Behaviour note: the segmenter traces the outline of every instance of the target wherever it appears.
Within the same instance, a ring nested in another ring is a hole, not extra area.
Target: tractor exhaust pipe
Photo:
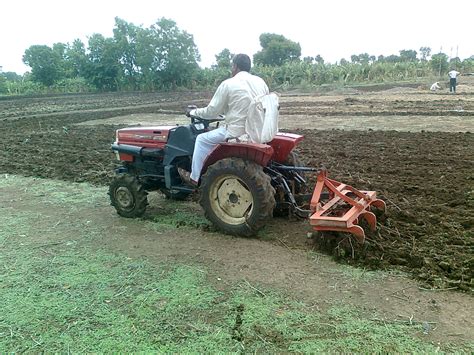
[[[111,145],[112,150],[121,153],[128,154],[136,156],[141,156],[141,152],[143,148],[141,147],[131,145],[123,144],[117,144],[115,143]]]
[[[151,148],[147,148],[130,145],[124,144],[117,144],[115,143],[111,145],[112,150],[115,151],[119,153],[127,154],[135,156],[148,157],[156,158],[164,156],[163,155],[163,149]]]

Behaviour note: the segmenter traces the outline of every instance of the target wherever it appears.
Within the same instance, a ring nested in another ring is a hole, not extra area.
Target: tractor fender
[[[279,163],[284,163],[287,159],[290,153],[296,146],[300,142],[304,139],[304,136],[296,134],[288,133],[278,133],[271,142],[267,143],[272,147],[274,151],[274,155],[271,159]]]
[[[273,155],[274,151],[272,147],[266,144],[248,143],[230,143],[221,143],[214,148],[205,160],[201,174],[202,175],[206,172],[207,168],[216,162],[223,159],[233,157],[241,158],[245,160],[252,161],[261,166],[267,166]]]

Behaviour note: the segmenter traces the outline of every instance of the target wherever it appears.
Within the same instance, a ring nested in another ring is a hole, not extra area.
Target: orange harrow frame
[[[310,219],[310,223],[315,231],[335,231],[352,233],[361,244],[365,239],[365,232],[358,224],[360,218],[364,218],[374,232],[376,225],[376,215],[369,210],[373,206],[385,212],[386,206],[384,201],[376,198],[376,191],[360,191],[348,185],[328,178],[325,170],[321,170],[318,174],[317,181],[312,197],[310,206],[311,212]],[[330,198],[324,204],[321,200],[323,190],[328,190]]]

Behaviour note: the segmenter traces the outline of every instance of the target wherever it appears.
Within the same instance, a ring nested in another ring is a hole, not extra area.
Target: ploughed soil
[[[444,93],[429,95],[424,89],[398,88],[375,92],[354,91],[313,95],[297,93],[282,95],[281,104],[282,128],[306,136],[298,149],[301,160],[308,166],[327,167],[330,177],[364,190],[376,190],[387,205],[387,213],[380,218],[377,232],[368,235],[366,243],[361,247],[346,235],[317,235],[307,240],[309,225],[302,223],[290,224],[279,218],[271,222],[282,228],[271,228],[282,232],[276,239],[287,247],[308,250],[318,249],[330,254],[340,261],[375,269],[401,269],[409,272],[428,288],[455,289],[472,293],[474,285],[474,128],[473,122],[474,102],[473,91],[460,85],[457,96]],[[206,105],[212,94],[208,92],[183,92],[179,93],[80,95],[6,99],[0,99],[0,173],[17,174],[105,185],[111,180],[116,162],[109,145],[115,140],[115,130],[126,123],[112,124],[115,118],[134,116],[139,123],[141,115],[157,115],[156,124],[168,123],[162,117],[181,115],[187,104]],[[329,129],[325,123],[335,117],[357,124],[357,117],[378,117],[379,125],[364,126],[364,121],[353,130]],[[431,117],[437,123],[435,130],[411,130],[403,125],[395,131],[392,126],[401,116],[405,122],[417,122],[418,117]],[[451,121],[449,132],[443,132],[443,119]],[[78,125],[93,120],[95,125]],[[459,121],[459,133],[452,127]],[[388,131],[384,122],[390,122]]]

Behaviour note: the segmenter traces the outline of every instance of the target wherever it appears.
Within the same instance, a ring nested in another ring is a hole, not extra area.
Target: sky
[[[30,69],[21,60],[26,49],[33,45],[46,45],[51,46],[55,43],[71,43],[76,39],[81,39],[87,47],[87,39],[95,32],[112,38],[115,16],[146,29],[163,17],[173,20],[180,29],[192,35],[201,55],[201,67],[208,67],[215,62],[215,55],[227,48],[233,53],[245,53],[251,56],[260,50],[259,37],[261,33],[276,33],[300,44],[302,49],[302,57],[321,55],[325,61],[333,63],[343,58],[350,60],[352,54],[368,53],[375,56],[397,54],[404,49],[412,49],[418,51],[420,47],[430,47],[433,53],[443,52],[452,57],[459,56],[462,60],[474,54],[474,0],[445,1],[437,0],[338,0],[314,1],[292,0],[288,1],[246,0],[231,1],[189,0],[83,0],[79,1],[61,0],[7,0],[0,3],[0,62],[3,72],[13,71],[22,74]]]

